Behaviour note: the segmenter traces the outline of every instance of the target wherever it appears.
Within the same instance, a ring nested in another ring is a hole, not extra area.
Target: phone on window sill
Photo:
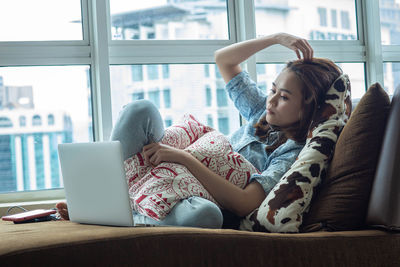
[[[24,223],[33,222],[48,221],[53,219],[50,215],[56,213],[56,210],[52,209],[44,210],[46,209],[35,209],[37,210],[28,211],[16,214],[4,216],[3,215],[2,220],[7,221],[12,221],[15,223]]]

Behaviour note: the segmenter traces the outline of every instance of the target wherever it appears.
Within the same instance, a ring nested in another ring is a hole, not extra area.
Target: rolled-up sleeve
[[[250,179],[250,182],[257,181],[262,187],[267,195],[279,181],[282,177],[290,168],[296,159],[302,147],[298,147],[298,148],[287,151],[275,157],[273,157],[269,163],[268,168],[260,174],[253,174]]]
[[[227,83],[226,88],[229,96],[240,113],[245,119],[249,121],[256,116],[260,117],[260,112],[263,112],[265,110],[266,102],[266,94],[261,91],[257,86],[255,82],[251,79],[249,75],[246,71],[242,71],[242,72],[238,74]]]

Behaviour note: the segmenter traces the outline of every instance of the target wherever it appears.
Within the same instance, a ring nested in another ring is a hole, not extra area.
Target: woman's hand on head
[[[313,49],[307,40],[290,34],[284,33],[279,33],[275,35],[275,37],[278,43],[294,51],[299,59],[301,59],[303,55],[304,60],[311,60],[313,57],[313,53],[314,53]]]
[[[187,157],[187,152],[184,151],[179,149],[174,148],[170,146],[158,143],[152,143],[143,147],[143,152],[146,162],[147,162],[154,167],[158,165],[163,162],[173,162],[183,164],[185,157],[186,155]]]

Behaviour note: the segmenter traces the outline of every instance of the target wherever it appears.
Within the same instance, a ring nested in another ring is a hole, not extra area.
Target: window
[[[26,117],[24,116],[20,116],[19,119],[19,123],[20,127],[25,127],[26,125]]]
[[[147,69],[148,73],[147,73],[149,81],[150,80],[154,80],[158,79],[158,65],[147,65]]]
[[[224,107],[228,105],[228,100],[226,92],[224,88],[217,88],[217,105],[221,107]]]
[[[265,66],[264,64],[257,64],[256,68],[257,74],[265,74],[266,71]]]
[[[400,86],[400,16],[400,2],[397,0],[392,1],[386,0],[379,0],[380,22],[380,33],[382,48],[383,65],[382,67],[384,75],[384,88],[388,94],[392,96],[396,88]]]
[[[386,62],[388,63],[384,63],[384,87],[386,92],[391,96],[394,94],[394,90],[398,87],[400,86],[400,62]]]
[[[133,93],[132,94],[132,99],[133,101],[138,100],[144,99],[144,92],[135,92]]]
[[[218,120],[218,130],[222,133],[226,135],[229,134],[230,130],[229,132],[229,119],[226,117],[219,117]]]
[[[342,28],[347,30],[350,29],[350,25],[349,12],[345,11],[341,11],[341,22]]]
[[[154,105],[158,108],[160,108],[160,93],[159,89],[153,89],[152,91],[148,92],[149,100],[154,103]]]
[[[337,27],[337,11],[336,9],[332,9],[331,12],[331,26],[335,28]]]
[[[327,26],[327,12],[326,8],[320,8],[319,6],[318,10],[319,18],[319,25],[321,26],[325,26],[323,27]]]
[[[1,16],[0,14],[0,25],[9,25],[6,27],[1,27],[0,41],[43,41],[66,40],[83,40],[81,9],[81,0],[61,0],[57,1],[49,0],[32,1],[26,0],[2,0],[0,3]]]
[[[0,129],[0,203],[7,203],[64,198],[62,179],[58,162],[57,147],[58,143],[98,141],[108,140],[114,123],[123,106],[137,99],[150,99],[159,106],[166,126],[179,120],[184,113],[192,113],[200,122],[208,124],[228,135],[240,127],[240,116],[224,90],[225,83],[214,63],[214,51],[239,41],[279,32],[287,32],[309,39],[318,56],[330,58],[341,65],[344,71],[350,75],[354,98],[360,98],[371,82],[379,81],[390,94],[398,84],[400,55],[399,20],[399,0],[362,1],[358,0],[311,0],[264,0],[250,1],[228,0],[163,0],[141,1],[109,0],[62,0],[56,1],[2,0],[0,4],[0,25],[13,25],[2,29],[0,40],[0,118],[7,117],[11,122],[4,120]],[[242,64],[262,89],[268,88],[286,62],[297,58],[294,52],[278,45],[261,51]],[[32,126],[35,114],[41,117],[41,126]],[[49,114],[54,115],[54,125],[49,118]]]
[[[216,78],[222,78],[222,77],[217,67],[215,67],[215,74]]]
[[[172,124],[172,119],[165,119],[164,122],[164,124],[166,128],[171,126]]]
[[[0,110],[0,117],[7,117],[12,123],[6,132],[0,130],[0,139],[6,156],[0,158],[0,166],[7,166],[0,168],[0,181],[5,186],[0,186],[0,193],[30,190],[53,189],[58,188],[62,185],[58,160],[57,147],[58,143],[73,142],[85,142],[93,140],[93,135],[88,130],[91,124],[91,118],[88,112],[91,101],[88,72],[89,66],[32,66],[30,67],[6,67],[0,68],[0,76],[2,76],[7,94],[3,99],[5,104]]]
[[[0,117],[0,127],[3,128],[13,127],[13,124],[10,118],[6,117]]]
[[[229,101],[221,78],[215,78],[205,79],[204,64],[168,64],[169,74],[169,79],[166,80],[160,77],[154,81],[147,77],[140,83],[133,83],[124,77],[131,65],[112,65],[110,69],[111,71],[111,86],[112,108],[113,123],[115,123],[122,107],[135,99],[123,96],[127,95],[131,95],[152,101],[156,106],[162,108],[161,113],[164,122],[168,119],[175,121],[179,121],[184,113],[189,113],[195,116],[201,123],[207,123],[207,114],[211,114],[217,118],[220,111],[229,109],[230,113],[224,115],[230,122],[230,130],[237,129],[240,125],[239,116],[231,100]],[[159,66],[158,65],[141,65],[145,69],[151,66]],[[154,86],[166,86],[161,91]],[[207,64],[212,68],[216,69],[215,65],[211,64]],[[204,108],[210,108],[205,115]],[[219,88],[215,94],[217,85]]]
[[[350,79],[351,85],[351,95],[353,100],[356,100],[361,98],[365,93],[367,89],[366,87],[365,76],[365,65],[362,63],[344,63],[336,62],[342,69],[344,73],[348,74]]]
[[[131,69],[132,71],[132,81],[143,81],[143,70],[141,65],[132,65]]]
[[[382,44],[387,45],[400,45],[400,5],[399,1],[395,1],[379,0],[380,12],[381,31],[381,36]]]
[[[204,66],[204,73],[205,77],[210,77],[210,73],[209,66],[210,65],[206,64]]]
[[[169,77],[169,65],[164,64],[162,65],[163,77],[164,79],[168,79]]]
[[[48,125],[54,125],[55,121],[54,120],[54,115],[53,114],[49,114],[47,117]]]
[[[207,125],[211,127],[214,127],[213,118],[211,114],[210,114],[208,115],[207,116]]]
[[[256,36],[268,35],[278,32],[287,32],[311,40],[358,40],[357,24],[356,5],[356,0],[344,0],[339,3],[340,7],[347,15],[348,28],[344,31],[336,28],[337,26],[336,10],[338,6],[338,2],[331,0],[323,0],[313,1],[305,0],[287,1],[265,0],[255,1],[255,10]],[[331,21],[332,25],[328,25],[328,11],[330,10]],[[273,25],[273,27],[267,26],[268,25]]]
[[[138,39],[143,40],[147,39],[164,40],[208,40],[229,39],[228,27],[227,6],[227,1],[219,1],[215,0],[206,2],[198,1],[167,1],[163,0],[141,1],[110,0],[111,18],[112,39],[117,40],[123,40]],[[197,23],[201,20],[201,24]]]
[[[273,83],[280,72],[284,69],[285,65],[286,64],[257,64],[257,79],[258,83],[257,84],[259,89],[263,91],[264,93],[268,93],[268,90],[271,89]]]
[[[164,104],[164,108],[171,108],[171,91],[168,87],[168,89],[164,89],[163,92]]]
[[[41,126],[42,124],[42,120],[40,115],[34,115],[32,118],[32,126]]]
[[[212,105],[212,94],[211,87],[207,85],[205,89],[206,91],[205,90],[206,94],[206,106],[209,107]]]

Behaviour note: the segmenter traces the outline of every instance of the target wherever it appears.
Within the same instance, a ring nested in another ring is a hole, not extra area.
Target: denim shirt
[[[266,105],[267,95],[258,88],[255,82],[251,80],[247,72],[243,71],[237,75],[227,83],[226,88],[229,96],[240,113],[248,122],[228,137],[232,146],[234,151],[240,153],[258,169],[262,174],[251,174],[250,182],[256,181],[261,184],[266,194],[278,183],[280,179],[293,164],[305,143],[299,143],[290,139],[271,152],[266,152],[265,147],[277,141],[282,133],[277,131],[271,133],[268,137],[266,141],[262,142],[255,134],[255,129],[252,125],[256,124],[261,117],[266,115]]]

